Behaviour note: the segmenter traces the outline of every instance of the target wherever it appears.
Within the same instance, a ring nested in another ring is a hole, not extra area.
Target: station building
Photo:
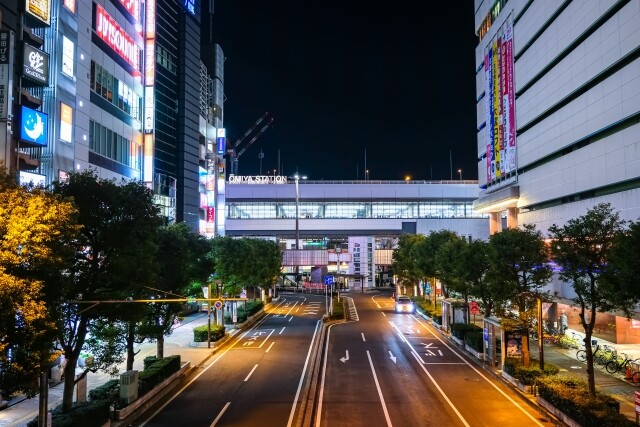
[[[322,282],[322,276],[328,272],[344,276],[348,287],[359,289],[369,289],[393,280],[390,269],[392,253],[399,236],[404,233],[428,235],[431,231],[450,230],[470,240],[489,238],[488,215],[476,212],[472,206],[479,193],[478,181],[311,181],[274,176],[251,177],[230,175],[226,183],[224,204],[219,206],[224,214],[224,231],[227,236],[265,238],[278,242],[283,250],[283,265],[291,272],[297,269],[313,282]]]

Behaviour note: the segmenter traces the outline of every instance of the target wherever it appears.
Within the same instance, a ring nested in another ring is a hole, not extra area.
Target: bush
[[[237,323],[243,323],[251,316],[257,313],[264,308],[264,304],[262,300],[257,300],[253,301],[246,301],[245,304],[238,304],[237,309]],[[225,316],[225,323],[229,324],[232,323],[232,319],[231,315],[227,314]]]
[[[139,375],[139,396],[144,395],[167,378],[180,369],[181,364],[180,359],[180,355],[174,355],[160,359],[155,363],[149,366],[149,368],[142,371]]]
[[[147,356],[143,361],[143,370],[147,370],[148,368],[159,360],[156,356]]]
[[[464,339],[464,343],[479,353],[483,353],[484,351],[483,340],[484,342],[483,332],[475,331],[469,331],[465,333]]]
[[[546,363],[544,365],[544,370],[539,369],[539,361],[535,359],[531,358],[529,367],[524,366],[521,358],[507,357],[504,363],[504,371],[525,385],[533,385],[540,377],[555,375],[559,372],[559,368],[555,365]]]
[[[208,329],[208,325],[204,325],[193,328],[194,336],[194,342],[207,342]],[[221,339],[225,336],[225,327],[222,325],[211,325],[211,341],[213,342],[217,341]]]
[[[105,383],[89,391],[88,396],[90,401],[95,401],[100,400],[109,401],[110,403],[114,403],[118,402],[119,398],[119,379],[111,379]]]
[[[329,316],[327,320],[340,320],[344,319],[344,305],[342,300],[334,297],[333,302],[333,315]]]
[[[104,400],[96,400],[79,403],[74,403],[72,410],[67,413],[62,413],[62,405],[58,406],[51,411],[52,417],[52,425],[58,427],[100,427],[106,423],[109,419],[109,414],[111,402]],[[38,416],[31,421],[27,423],[27,427],[38,427]]]
[[[451,334],[460,340],[464,341],[466,333],[471,332],[477,332],[482,333],[482,328],[474,324],[470,323],[455,323],[451,325]]]
[[[637,425],[619,413],[619,402],[607,394],[596,392],[596,396],[591,396],[588,391],[588,386],[586,382],[580,379],[574,378],[548,376],[537,379],[538,392],[541,397],[575,421],[584,427],[619,426],[632,426]]]

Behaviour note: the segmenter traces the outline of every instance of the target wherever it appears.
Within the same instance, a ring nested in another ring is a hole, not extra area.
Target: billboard
[[[25,0],[25,11],[30,15],[34,17],[48,26],[50,25],[50,0]]]
[[[107,13],[103,7],[95,3],[95,14],[94,29],[97,36],[107,44],[117,55],[123,59],[137,71],[140,72],[140,50],[134,41],[118,23]]]
[[[41,85],[48,86],[49,82],[49,54],[42,51],[24,42],[23,47],[23,61],[22,76],[27,78]]]
[[[34,145],[43,147],[47,146],[48,118],[47,114],[32,109],[25,106],[21,106],[20,125],[20,137],[21,141]]]
[[[61,102],[60,105],[60,140],[70,143],[72,142],[73,120],[73,109],[68,105]]]
[[[488,185],[516,171],[516,137],[515,104],[514,64],[513,41],[513,24],[509,19],[499,31],[496,37],[487,47],[484,58],[485,92],[485,103],[486,115],[485,119],[486,139],[486,168]]]
[[[45,187],[46,183],[46,179],[45,175],[38,174],[20,170],[19,173],[19,179],[20,185],[24,185],[33,184],[34,186],[38,186]]]

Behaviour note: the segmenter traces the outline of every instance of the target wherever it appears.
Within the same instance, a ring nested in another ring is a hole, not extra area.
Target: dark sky
[[[473,1],[403,1],[382,3],[383,7],[374,7],[372,3],[353,0],[216,0],[214,22],[215,40],[222,48],[226,58],[224,118],[228,144],[232,144],[266,111],[274,117],[274,123],[239,158],[239,175],[256,175],[260,173],[259,152],[263,151],[262,174],[278,169],[278,150],[283,175],[292,175],[296,170],[314,180],[341,180],[364,179],[365,160],[370,179],[396,180],[409,175],[414,179],[457,179],[461,168],[463,179],[477,179],[474,50],[478,42],[474,32]]]

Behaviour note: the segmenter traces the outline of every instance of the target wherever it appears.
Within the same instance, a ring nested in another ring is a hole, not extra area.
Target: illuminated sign
[[[71,143],[72,141],[73,119],[73,112],[72,108],[68,105],[61,103],[60,106],[60,140]]]
[[[37,186],[44,187],[46,184],[46,179],[45,175],[37,174],[29,172],[23,171],[19,171],[19,177],[20,185],[26,185],[31,184]]]
[[[20,138],[22,141],[42,147],[47,146],[48,118],[47,114],[32,109],[21,105]]]
[[[287,176],[236,176],[232,174],[229,177],[229,184],[287,184]]]
[[[74,43],[70,40],[67,37],[63,36],[62,51],[63,51],[62,60],[62,72],[68,76],[73,77],[74,73],[74,67],[75,47]]]
[[[151,86],[145,88],[145,98],[144,103],[145,107],[144,126],[144,133],[150,133],[153,131],[154,123],[154,88]]]
[[[136,20],[136,21],[140,21],[140,0],[119,0],[120,2],[123,6]]]
[[[218,128],[217,131],[217,151],[219,155],[224,155],[226,147],[226,132],[225,128]]]
[[[49,54],[33,47],[26,43],[23,44],[23,66],[22,75],[40,84],[47,86],[49,82]]]
[[[75,0],[64,0],[63,3],[66,8],[72,13],[75,13],[75,4],[76,4]]]
[[[25,8],[26,12],[46,24],[47,26],[50,25],[50,0],[25,0]]]
[[[155,0],[147,0],[146,7],[146,16],[145,31],[145,35],[147,39],[155,39],[155,29],[156,25],[155,14]]]
[[[149,39],[145,41],[145,86],[153,86],[155,78],[155,41]]]
[[[13,66],[14,36],[13,32],[7,31],[1,31],[0,34],[0,119],[6,119],[10,117],[12,108]]]
[[[195,0],[183,0],[183,5],[186,11],[193,15],[195,14]]]
[[[122,58],[136,70],[140,71],[140,50],[131,37],[116,22],[104,9],[101,5],[95,4],[96,9],[95,16],[95,31],[98,36]]]

